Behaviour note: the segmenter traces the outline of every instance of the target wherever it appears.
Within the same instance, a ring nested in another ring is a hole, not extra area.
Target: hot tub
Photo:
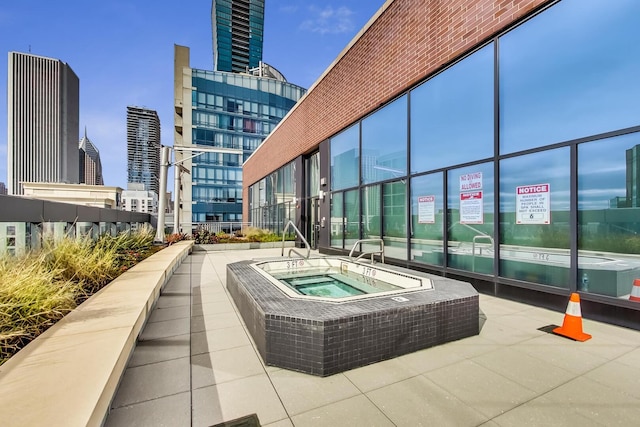
[[[355,263],[343,258],[322,257],[309,259],[291,258],[236,262],[227,265],[227,287],[265,364],[321,376],[325,376],[451,341],[479,334],[479,304],[477,292],[467,283],[386,265]],[[319,275],[329,277],[336,273],[361,283],[351,283],[355,288],[376,291],[345,295],[308,295],[296,288],[295,279],[302,285],[328,283],[316,280],[305,282],[306,278]],[[385,283],[381,290],[377,280]],[[294,279],[293,286],[287,279]]]
[[[252,267],[290,298],[323,301],[329,303],[338,303],[368,298],[372,296],[382,297],[420,290],[433,290],[433,284],[429,278],[405,273],[384,267],[379,264],[364,264],[340,258],[323,257],[319,258],[267,261],[251,264]]]

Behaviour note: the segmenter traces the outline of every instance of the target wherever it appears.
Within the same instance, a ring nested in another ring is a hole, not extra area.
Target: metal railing
[[[354,251],[359,244],[371,242],[376,242],[380,244],[380,249],[376,251],[366,251],[361,253],[354,261],[358,261],[365,256],[370,255],[372,264],[375,262],[374,255],[380,255],[382,264],[385,262],[384,257],[384,243],[383,239],[362,239],[355,242],[349,254],[349,258],[352,259]]]
[[[310,251],[311,249],[309,244],[302,233],[300,231],[290,219],[285,226],[283,230],[282,247],[281,256],[284,256],[285,238],[289,226],[293,227],[297,237],[299,237],[304,243],[307,250],[307,254],[306,257],[294,248],[290,248],[288,253],[288,257],[291,257],[291,253],[294,253],[306,259],[310,258]]]
[[[488,239],[491,245],[491,249],[495,248],[494,247],[494,241],[492,237],[488,235],[484,234],[480,234],[482,235],[477,235],[473,237],[472,244],[472,271],[476,272],[475,271],[475,267],[476,251],[475,253],[476,241],[479,240],[484,239]],[[482,247],[480,247],[479,255],[482,255]]]
[[[208,222],[192,223],[192,229],[195,230],[195,229],[206,230],[212,233],[217,234],[223,232],[228,234],[232,234],[235,232],[241,231],[246,228],[251,226],[251,222],[231,221],[227,221],[223,222]],[[173,224],[170,220],[167,224]]]

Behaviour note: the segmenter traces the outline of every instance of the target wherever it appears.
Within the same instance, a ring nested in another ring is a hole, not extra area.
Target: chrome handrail
[[[374,255],[377,254],[381,256],[381,262],[384,263],[384,243],[383,239],[362,239],[355,242],[349,254],[349,258],[352,258],[353,253],[358,245],[365,242],[376,242],[380,243],[380,251],[363,252],[353,261],[357,261],[361,258],[367,255],[371,255],[371,263],[374,264]]]
[[[488,239],[491,245],[491,248],[494,249],[494,241],[492,237],[488,235],[484,234],[480,234],[475,236],[474,235],[472,242],[472,271],[476,272],[475,271],[475,256],[476,258],[475,249],[476,241],[482,239]],[[480,255],[482,255],[482,248],[480,248]]]
[[[290,225],[293,227],[295,231],[297,236],[303,241],[307,249],[307,253],[306,257],[293,248],[290,249],[288,253],[288,257],[291,257],[291,252],[295,253],[301,257],[308,259],[310,256],[310,251],[311,249],[309,244],[302,233],[300,231],[290,219],[283,229],[282,249],[281,256],[284,256],[285,239],[286,233]]]

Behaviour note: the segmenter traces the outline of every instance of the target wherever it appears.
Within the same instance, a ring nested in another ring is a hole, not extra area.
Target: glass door
[[[319,210],[319,197],[315,197],[310,199],[309,206],[308,218],[309,218],[308,224],[307,235],[309,240],[309,244],[313,250],[318,248],[319,234],[320,229]]]

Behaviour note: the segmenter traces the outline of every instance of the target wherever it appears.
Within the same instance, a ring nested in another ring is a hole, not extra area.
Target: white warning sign
[[[459,188],[460,192],[477,191],[482,189],[483,185],[483,179],[482,172],[476,172],[474,173],[469,173],[460,175],[459,180]]]
[[[430,195],[428,196],[424,196],[418,197],[418,223],[435,223],[435,195]]]
[[[516,187],[516,224],[550,224],[550,184],[535,184]]]
[[[474,192],[460,193],[460,224],[483,224],[483,192],[481,191]]]

